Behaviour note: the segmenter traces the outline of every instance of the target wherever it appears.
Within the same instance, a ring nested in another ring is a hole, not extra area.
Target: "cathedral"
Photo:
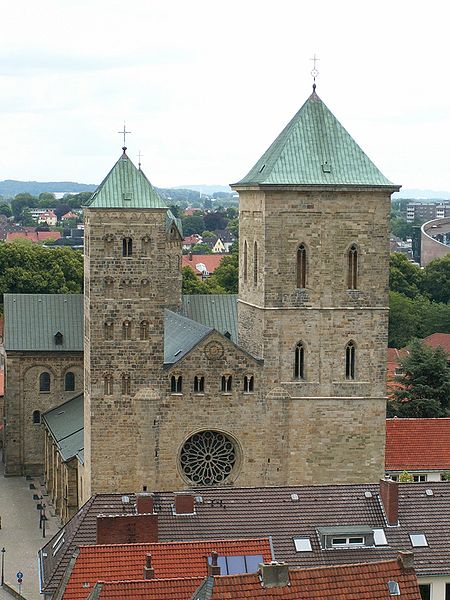
[[[193,486],[237,485],[246,486],[366,482],[377,480],[384,472],[386,351],[387,347],[390,195],[399,188],[384,177],[316,94],[316,89],[247,175],[231,187],[239,193],[239,295],[182,296],[181,260],[182,228],[143,173],[130,159],[125,150],[85,207],[85,296],[5,295],[5,344],[7,369],[5,447],[6,475],[43,473],[53,497],[72,497],[73,506],[80,505],[96,492],[184,489]]]

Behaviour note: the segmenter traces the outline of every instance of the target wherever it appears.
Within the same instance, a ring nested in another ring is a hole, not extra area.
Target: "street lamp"
[[[2,588],[4,584],[4,569],[5,551],[6,553],[5,547],[2,547],[1,552],[1,584]]]

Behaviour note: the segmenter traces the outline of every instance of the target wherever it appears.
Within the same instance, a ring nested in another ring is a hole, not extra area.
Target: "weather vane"
[[[123,130],[118,132],[118,133],[123,135],[123,150],[126,150],[126,134],[130,134],[132,132],[126,131],[126,126],[124,121],[124,125]]]
[[[319,59],[317,58],[315,54],[314,53],[314,57],[309,60],[313,61],[313,69],[311,70],[311,74],[313,78],[313,91],[315,91],[316,87],[316,78],[319,74],[316,64]]]
[[[144,155],[142,155],[140,150],[139,149],[138,158],[138,166],[140,170],[141,168],[141,157]]]

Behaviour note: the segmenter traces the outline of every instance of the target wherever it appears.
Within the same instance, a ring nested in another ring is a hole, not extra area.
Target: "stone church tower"
[[[133,397],[144,386],[160,386],[164,357],[164,309],[179,310],[181,302],[181,236],[176,222],[141,170],[134,166],[123,147],[123,154],[94,194],[85,210],[85,249],[84,358],[85,386],[84,433],[85,445],[84,452],[85,488],[81,495],[86,498],[98,490],[125,488],[129,485],[130,463],[127,458],[136,451],[133,443],[135,432]]]
[[[311,483],[373,480],[382,473],[384,452],[385,381],[388,314],[388,287],[390,194],[400,188],[387,180],[363,152],[315,93],[316,89],[287,126],[246,176],[232,186],[240,195],[240,280],[238,308],[239,344],[253,355],[264,360],[264,377],[267,390],[278,387],[289,416],[287,467],[291,484],[297,478]]]

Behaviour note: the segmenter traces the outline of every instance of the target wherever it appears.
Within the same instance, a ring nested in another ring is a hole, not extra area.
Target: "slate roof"
[[[397,418],[386,419],[386,445],[385,462],[386,470],[393,471],[406,471],[450,470],[450,418],[413,418],[409,419]]]
[[[212,328],[173,312],[169,310],[165,310],[164,329],[164,364],[172,364],[178,361],[182,358],[203,339],[213,331]]]
[[[53,351],[57,352],[68,351],[83,352],[83,295],[79,294],[4,294],[4,309],[5,319],[4,346],[6,351]],[[54,335],[60,331],[63,335],[63,341],[62,345],[56,345]]]
[[[210,295],[184,295],[182,298],[182,314],[191,319],[197,321],[215,329],[220,333],[225,334],[227,331],[231,336],[231,340],[237,344],[237,295],[233,294],[212,294]]]
[[[130,208],[134,209],[139,208],[145,209],[152,208],[167,208],[165,203],[156,192],[142,170],[136,168],[132,161],[128,157],[124,148],[124,152],[92,196],[85,205],[90,208],[121,208],[125,209]]]
[[[162,579],[188,577],[205,577],[207,573],[207,558],[214,551],[223,556],[261,555],[266,563],[272,560],[270,542],[268,538],[235,540],[215,540],[186,542],[123,544],[81,546],[64,591],[63,600],[86,600],[90,590],[82,585],[89,582],[91,589],[97,581],[142,580],[147,553],[152,555],[151,561],[155,579]]]
[[[245,177],[233,185],[237,187],[259,184],[264,185],[333,185],[382,187],[399,189],[387,179],[370,160],[322,101],[314,91],[293,118]]]
[[[196,600],[228,600],[232,599],[273,600],[277,599],[296,600],[385,600],[393,597],[389,592],[388,581],[395,581],[399,584],[400,595],[403,600],[420,600],[421,597],[414,569],[403,570],[397,560],[386,561],[353,565],[345,565],[333,567],[324,567],[309,569],[289,569],[289,585],[282,587],[268,588],[263,585],[259,574],[248,574],[211,577],[210,591],[205,589],[205,593],[196,594]]]
[[[421,576],[450,574],[450,528],[443,526],[443,515],[450,514],[450,485],[446,482],[399,484],[399,527],[387,527],[379,496],[379,484],[332,485],[253,488],[197,488],[192,492],[203,500],[195,503],[195,515],[186,516],[174,515],[172,508],[174,501],[174,492],[154,492],[155,510],[158,515],[158,535],[161,542],[212,539],[234,539],[238,531],[239,538],[271,537],[275,559],[287,561],[289,565],[303,568],[395,559],[399,550],[414,550],[416,572]],[[99,494],[92,497],[64,527],[65,542],[55,557],[51,551],[54,541],[50,540],[40,553],[43,583],[46,591],[54,591],[77,545],[96,543],[96,515],[101,514],[120,514],[134,513],[135,494],[129,494],[130,503],[123,505],[121,494]],[[388,545],[345,549],[321,549],[317,527],[361,526],[384,530]],[[296,552],[293,538],[310,538],[312,552]],[[412,547],[409,533],[424,533],[428,541],[428,547]],[[433,495],[426,494],[426,489],[432,489]]]
[[[83,403],[84,399],[84,395],[80,394],[55,408],[43,414],[42,418],[51,434],[64,461],[77,456],[84,447],[84,441],[83,432],[84,424],[83,420],[84,408]]]
[[[189,600],[201,582],[202,578],[194,578],[170,579],[166,579],[158,580],[154,579],[139,581],[125,581],[98,583],[89,597],[90,600]]]

